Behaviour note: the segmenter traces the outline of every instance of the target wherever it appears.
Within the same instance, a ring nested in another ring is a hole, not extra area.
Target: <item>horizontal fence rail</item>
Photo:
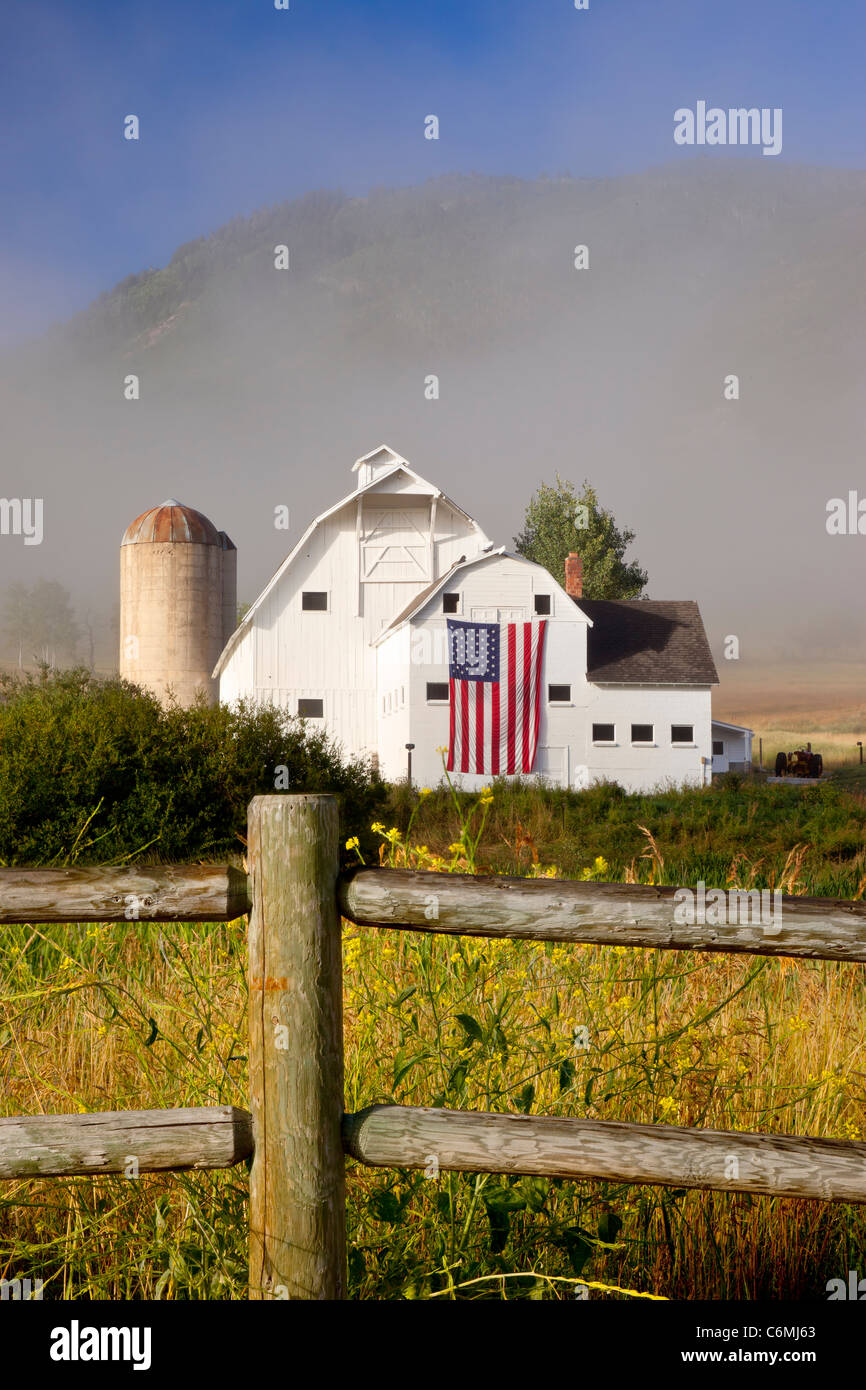
[[[761,922],[761,906],[743,890],[741,899],[726,890],[723,912],[738,919],[715,923],[677,921],[678,895],[690,890],[646,885],[463,875],[359,867],[342,875],[337,886],[341,915],[359,925],[471,936],[811,958],[866,962],[866,902],[781,895],[778,907],[764,899],[773,914]]]
[[[866,1143],[643,1124],[384,1105],[375,1105],[343,1119],[344,1152],[364,1165],[417,1169],[437,1169],[504,1174],[530,1174],[574,1180],[597,1180],[745,1192],[777,1196],[866,1202]]]
[[[230,921],[250,912],[249,880],[242,871],[231,866],[197,865],[114,868],[0,869],[0,923],[151,921]]]
[[[251,1156],[253,1147],[251,1114],[231,1106],[217,1107],[31,1116],[0,1117],[0,1179],[118,1173],[137,1177],[139,1172],[229,1168]]]

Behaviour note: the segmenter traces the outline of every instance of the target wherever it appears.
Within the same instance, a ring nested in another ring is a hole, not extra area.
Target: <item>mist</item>
[[[98,615],[100,661],[110,663],[120,535],[134,516],[172,495],[206,513],[238,546],[239,599],[252,601],[313,517],[353,490],[352,461],[386,442],[476,518],[496,543],[510,545],[534,488],[555,475],[596,486],[601,503],[637,534],[631,552],[649,570],[648,597],[698,600],[718,664],[727,634],[740,640],[741,664],[863,659],[866,619],[856,600],[864,571],[863,536],[827,534],[827,503],[866,485],[861,459],[864,285],[861,266],[866,174],[697,158],[641,173],[594,179],[452,176],[353,197],[327,191],[264,210],[178,256],[167,268],[105,296],[84,312],[0,356],[5,496],[44,499],[44,540],[38,547],[10,534],[0,543],[0,587],[51,577],[67,586],[79,611]],[[289,505],[292,531],[274,529],[275,507]],[[289,245],[290,269],[274,269],[275,244]],[[139,377],[140,399],[123,398],[128,375]],[[574,269],[578,244],[588,246],[589,267]],[[725,399],[729,374],[739,378],[739,400]],[[439,399],[424,396],[430,376],[438,377]]]

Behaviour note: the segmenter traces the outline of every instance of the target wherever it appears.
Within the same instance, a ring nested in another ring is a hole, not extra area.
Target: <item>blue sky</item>
[[[0,188],[0,318],[6,338],[76,309],[129,273],[166,262],[176,247],[233,217],[321,186],[359,193],[374,185],[416,183],[442,172],[615,174],[690,156],[672,144],[673,111],[702,99],[719,105],[783,107],[785,162],[865,167],[866,125],[862,96],[866,9],[861,0],[836,0],[832,6],[798,0],[594,0],[579,13],[571,0],[294,0],[288,12],[274,10],[273,0],[76,0],[4,0],[0,22]],[[131,112],[141,119],[141,141],[122,139],[122,119]],[[439,143],[423,140],[423,117],[432,112],[442,121]],[[761,159],[752,149],[712,156]]]

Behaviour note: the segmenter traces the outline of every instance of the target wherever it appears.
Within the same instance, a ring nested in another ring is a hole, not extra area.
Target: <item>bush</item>
[[[326,734],[274,707],[243,703],[232,709],[201,702],[190,708],[163,708],[154,696],[119,678],[104,679],[82,669],[23,677],[0,676],[0,860],[6,864],[52,864],[70,858],[107,864],[140,855],[152,860],[186,861],[240,851],[249,800],[255,795],[279,790],[336,793],[346,834],[365,828],[384,798],[384,787],[365,759],[345,759]]]

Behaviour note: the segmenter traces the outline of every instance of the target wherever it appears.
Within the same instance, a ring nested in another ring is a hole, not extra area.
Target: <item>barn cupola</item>
[[[400,465],[408,467],[407,460],[385,445],[378,447],[355,461],[353,469],[357,476],[357,488],[365,487],[377,479]]]

